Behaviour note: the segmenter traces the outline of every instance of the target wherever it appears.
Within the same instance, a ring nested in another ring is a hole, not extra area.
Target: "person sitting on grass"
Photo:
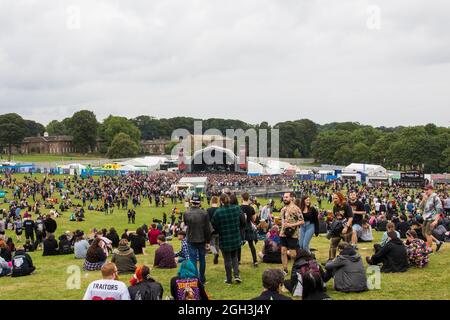
[[[166,242],[164,235],[159,235],[157,239],[157,240],[160,247],[155,251],[154,268],[170,269],[178,267],[175,261],[175,254],[172,246]]]
[[[379,250],[371,257],[366,257],[367,263],[371,265],[376,265],[382,263],[381,272],[391,273],[389,272],[403,272],[407,271],[409,266],[407,253],[406,248],[402,241],[400,240],[396,231],[389,231],[387,234],[389,240],[386,245]]]
[[[24,245],[24,248],[25,252],[34,252],[35,250],[35,248],[33,242],[32,244],[30,239],[28,239]]]
[[[210,300],[206,292],[202,283],[198,277],[198,273],[196,268],[192,261],[188,259],[189,260],[184,260],[181,264],[178,272],[178,276],[172,278],[170,282],[171,294],[174,300]]]
[[[302,275],[302,279],[303,289],[302,300],[333,300],[325,293],[325,288],[326,288],[321,275],[313,270],[310,270]]]
[[[142,254],[145,255],[146,239],[145,233],[144,232],[142,228],[137,228],[136,233],[131,233],[128,237],[129,242],[131,247],[136,255]]]
[[[272,263],[281,264],[281,252],[279,232],[279,228],[275,224],[268,233],[261,252],[258,253],[259,258],[265,263]],[[287,257],[290,259],[290,256]]]
[[[3,258],[0,255],[0,277],[7,276],[11,274],[12,268],[11,268],[9,263]]]
[[[303,293],[303,287],[302,278],[303,274],[310,270],[317,273],[322,277],[323,277],[325,273],[317,261],[315,260],[313,255],[304,249],[298,248],[296,254],[296,258],[293,264],[291,274],[291,279],[284,282],[285,288],[290,291],[293,296],[302,297]]]
[[[181,230],[178,234],[178,238],[181,242],[181,250],[175,254],[176,259],[177,263],[181,263],[185,260],[189,259],[189,254],[188,245],[186,239],[186,232],[182,231]]]
[[[414,230],[410,230],[406,232],[407,241],[406,242],[406,247],[408,258],[409,264],[410,266],[422,268],[428,265],[429,259],[429,254],[432,253],[432,249],[427,246],[426,242],[418,238],[417,234]]]
[[[87,252],[86,257],[84,264],[84,270],[91,271],[93,271],[100,270],[105,263],[107,258],[105,253],[100,244],[102,240],[99,238],[95,238],[92,243]]]
[[[132,300],[162,300],[164,290],[161,284],[151,277],[150,272],[150,268],[144,265],[143,266],[139,266],[130,281],[130,286],[128,289],[131,299]]]
[[[372,228],[370,224],[368,223],[367,219],[363,219],[361,225],[360,237],[358,238],[358,242],[372,242],[373,240]]]
[[[152,245],[157,245],[158,243],[157,239],[158,237],[161,233],[162,232],[158,229],[156,224],[152,224],[151,226],[151,230],[148,233],[148,238],[151,246]]]
[[[339,255],[332,260],[327,262],[325,266],[326,272],[324,276],[324,281],[327,282],[332,278],[334,278],[334,287],[336,291],[345,292],[362,292],[368,290],[367,283],[366,272],[361,257],[351,245],[347,243],[340,243],[338,246]]]
[[[11,276],[13,277],[17,277],[26,276],[32,274],[35,270],[36,269],[33,263],[32,259],[29,254],[25,252],[26,251],[22,248],[18,248],[15,253],[12,262],[12,271]]]
[[[5,242],[4,237],[2,234],[0,241],[0,257],[2,257],[5,261],[10,262],[12,259],[12,253],[6,241]]]
[[[388,235],[389,232],[395,232],[397,236],[397,238],[400,238],[400,234],[399,232],[395,230],[395,225],[393,222],[389,222],[386,226],[387,231],[385,232],[384,233],[382,237],[381,242],[380,244],[375,244],[374,246],[376,251],[383,247],[387,244],[389,240]]]
[[[122,282],[118,280],[118,271],[116,265],[113,263],[105,263],[101,268],[102,278],[101,280],[97,280],[90,283],[84,295],[83,300],[130,300],[129,292],[127,286]],[[103,250],[99,249],[103,252]]]
[[[75,232],[75,241],[74,248],[75,258],[78,259],[85,259],[86,257],[87,252],[89,248],[89,242],[84,238],[84,234],[82,231],[79,231]]]
[[[129,247],[128,243],[129,242],[125,239],[120,240],[118,248],[113,251],[111,262],[115,263],[117,267],[119,274],[126,273],[134,273],[136,269],[137,260],[133,250]]]
[[[73,251],[71,243],[68,238],[67,234],[64,234],[59,237],[59,242],[58,253],[62,255],[73,254],[74,251]]]
[[[50,234],[43,242],[43,256],[50,256],[57,255],[59,254],[58,249],[58,243],[55,238],[53,234]]]
[[[292,298],[286,296],[280,293],[283,287],[284,279],[284,275],[282,271],[278,269],[268,269],[263,272],[262,278],[262,282],[264,289],[261,295],[251,300],[261,300],[265,301],[274,300],[292,300]]]

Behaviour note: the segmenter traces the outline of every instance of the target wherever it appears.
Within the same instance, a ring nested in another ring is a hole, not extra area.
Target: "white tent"
[[[366,174],[370,176],[388,176],[388,174],[387,170],[383,167],[379,165],[370,164],[352,163],[346,167],[342,170],[342,173],[355,173],[360,172]]]
[[[130,160],[124,161],[119,163],[120,165],[125,166],[137,167],[139,171],[140,168],[145,168],[150,171],[154,171],[159,169],[161,164],[163,164],[166,160],[166,158],[162,157],[152,157],[148,156],[150,157],[139,158],[135,158]]]
[[[248,161],[248,175],[263,175],[264,173],[264,168],[262,165],[252,161]]]

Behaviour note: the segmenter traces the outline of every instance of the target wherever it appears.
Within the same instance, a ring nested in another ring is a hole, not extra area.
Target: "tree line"
[[[175,129],[183,128],[194,133],[194,121],[202,120],[203,130],[218,129],[225,135],[227,129],[255,129],[258,134],[258,129],[267,129],[269,133],[274,128],[279,129],[280,141],[280,157],[287,158],[313,157],[318,163],[329,164],[346,165],[352,162],[380,164],[390,169],[403,170],[418,170],[426,172],[450,172],[450,129],[430,124],[419,126],[375,127],[354,122],[335,122],[322,125],[307,119],[281,122],[271,126],[266,122],[251,124],[238,120],[213,118],[205,120],[188,117],[158,118],[145,115],[130,119],[124,117],[111,115],[99,123],[93,111],[81,110],[62,120],[53,120],[46,126],[31,120],[26,120],[14,113],[0,115],[0,147],[10,153],[13,146],[19,146],[25,137],[43,135],[45,131],[52,135],[72,135],[75,149],[80,153],[88,153],[95,149],[98,139],[102,141],[100,152],[112,158],[131,157],[143,152],[140,148],[140,140],[169,139]],[[167,147],[168,154],[174,142]]]

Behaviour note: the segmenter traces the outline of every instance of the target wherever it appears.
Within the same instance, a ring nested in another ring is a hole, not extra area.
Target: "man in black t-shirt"
[[[25,230],[25,234],[26,240],[31,240],[32,243],[34,243],[35,239],[34,234],[34,230],[35,226],[34,221],[30,218],[26,218],[23,224]]]
[[[366,215],[366,213],[364,205],[357,197],[357,195],[356,191],[351,191],[349,195],[349,202],[348,202],[352,209],[353,213],[353,219],[352,226],[353,230],[352,237],[352,244],[356,246],[357,240],[360,236],[361,238],[362,232],[362,222]]]

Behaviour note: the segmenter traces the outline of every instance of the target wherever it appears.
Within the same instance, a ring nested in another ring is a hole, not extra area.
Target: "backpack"
[[[177,295],[178,300],[200,300],[200,292],[199,283],[198,279],[177,279],[176,281]]]
[[[437,227],[433,229],[432,234],[434,237],[440,241],[445,241],[445,233],[447,232],[446,228],[442,225],[438,225]]]
[[[300,264],[298,269],[296,270],[296,274],[292,276],[292,295],[302,297],[303,295],[303,281],[302,283],[303,276],[306,272],[310,271],[311,273],[320,275],[320,268],[317,262],[313,259],[306,261],[304,261]]]

